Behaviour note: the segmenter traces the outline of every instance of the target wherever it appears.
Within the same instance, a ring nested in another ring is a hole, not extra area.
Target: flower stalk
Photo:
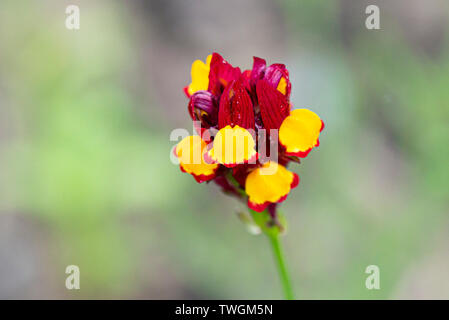
[[[261,213],[257,212],[253,210],[250,210],[252,216],[255,223],[260,227],[263,232],[268,238],[270,242],[279,275],[283,289],[284,293],[285,299],[290,300],[294,300],[294,294],[293,289],[287,267],[283,251],[281,242],[279,237],[285,227],[285,223],[282,218],[278,211],[275,222],[267,210]]]
[[[286,265],[282,248],[280,240],[278,234],[267,234],[270,241],[272,247],[275,260],[277,264],[277,267],[282,285],[284,293],[285,299],[290,300],[294,300],[294,294],[290,279]]]
[[[287,268],[283,251],[281,242],[279,238],[280,233],[284,230],[284,225],[279,220],[279,213],[274,219],[267,210],[260,213],[250,209],[249,210],[252,216],[253,220],[268,238],[270,242],[283,290],[285,299],[290,300],[294,300],[294,294],[289,274]],[[232,175],[229,173],[226,175],[232,185],[236,186],[237,190],[244,195],[244,191],[238,186],[238,183]]]

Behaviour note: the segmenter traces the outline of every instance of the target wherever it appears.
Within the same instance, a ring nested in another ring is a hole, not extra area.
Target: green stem
[[[244,198],[248,197],[247,196],[246,193],[240,186],[240,185],[237,180],[233,177],[232,172],[230,169],[226,174],[227,177],[229,182],[233,185],[238,193]]]
[[[277,265],[278,270],[286,299],[289,300],[294,300],[294,295],[289,275],[286,266],[282,248],[280,242],[278,233],[266,233],[270,241],[273,251]]]
[[[289,275],[287,271],[285,260],[283,254],[283,252],[279,238],[279,233],[282,228],[281,224],[277,225],[270,215],[266,209],[262,214],[249,209],[255,222],[269,238],[273,251],[285,296],[286,300],[294,300],[294,295]],[[228,171],[227,176],[228,180],[245,199],[246,197],[246,192],[242,189],[237,181],[233,176],[231,171]]]

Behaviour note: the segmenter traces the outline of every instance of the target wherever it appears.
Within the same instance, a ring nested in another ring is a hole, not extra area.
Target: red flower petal
[[[313,149],[311,148],[305,151],[291,152],[285,152],[286,155],[290,156],[294,156],[302,158],[308,157],[307,156],[310,152]]]
[[[185,86],[183,89],[184,92],[188,99],[189,97],[190,99],[190,94],[188,92],[188,87],[190,86]]]
[[[218,118],[218,125],[219,129],[223,128],[229,125],[233,127],[237,125],[246,129],[255,128],[254,111],[251,99],[244,86],[239,82],[234,82],[226,88],[221,97],[220,102]]]
[[[295,173],[293,171],[293,176],[294,174],[293,180],[291,184],[291,189],[296,188],[298,186],[300,179],[299,181],[299,176]]]
[[[218,104],[216,99],[210,92],[206,91],[198,91],[192,95],[189,102],[188,109],[190,115],[193,120],[200,121],[202,126],[207,129],[217,124],[218,114]]]
[[[241,74],[240,68],[237,67],[235,68],[225,60],[224,60],[222,56],[217,53],[213,53],[211,61],[209,77],[209,85],[208,89],[214,96],[219,96],[223,89],[227,87],[233,80],[237,80]]]
[[[263,59],[257,57],[253,57],[253,65],[250,76],[250,84],[254,92],[256,89],[256,85],[257,81],[263,78],[265,69],[266,67],[266,61]]]
[[[216,173],[209,175],[198,175],[192,174],[192,175],[197,182],[200,183],[207,181],[208,181],[212,180],[216,175],[214,174]]]
[[[284,64],[273,64],[266,68],[265,73],[263,79],[267,81],[271,86],[277,89],[280,84],[281,79],[283,78],[285,83],[285,92],[282,93],[288,98],[290,96],[291,88],[291,84],[289,78],[289,73]]]
[[[249,208],[257,212],[263,212],[267,207],[270,203],[271,202],[266,202],[262,204],[256,204],[252,202],[248,200],[248,202],[247,203]]]
[[[257,82],[256,90],[260,108],[261,115],[264,126],[267,130],[274,129],[279,129],[284,119],[289,115],[290,111],[290,105],[286,97],[275,88],[270,85],[266,80],[261,80]]]
[[[204,181],[209,181],[215,178],[216,177],[216,173],[215,173],[208,175],[200,174],[202,175],[197,175],[193,173],[191,173],[192,177],[199,183],[206,182]],[[180,170],[184,173],[187,173],[185,169],[184,170],[182,166],[179,166]]]

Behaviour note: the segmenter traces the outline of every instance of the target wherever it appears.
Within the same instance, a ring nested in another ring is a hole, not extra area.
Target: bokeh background
[[[215,185],[198,184],[170,161],[170,131],[175,128],[192,129],[182,88],[190,82],[190,67],[193,60],[206,57],[212,50],[220,53],[233,64],[250,69],[253,55],[286,64],[291,73],[293,105],[313,109],[327,123],[319,146],[295,169],[302,181],[281,208],[290,224],[283,240],[297,296],[303,299],[382,299],[449,298],[449,147],[449,6],[446,0],[337,1],[267,0],[198,1],[194,0],[120,1],[24,1],[2,0],[0,4],[0,298],[34,298],[263,299],[283,298],[267,238],[250,234],[235,214],[245,209],[239,202],[220,193]],[[81,29],[75,32],[65,29],[65,7],[70,4],[80,5]],[[365,29],[365,7],[373,3],[380,7],[381,30]],[[66,265],[79,265],[81,273],[81,290],[65,289]],[[380,266],[381,290],[365,289],[365,268],[372,264]]]

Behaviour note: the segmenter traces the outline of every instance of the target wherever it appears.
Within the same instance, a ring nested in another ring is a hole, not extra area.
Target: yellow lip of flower
[[[209,78],[210,66],[212,55],[208,55],[205,63],[200,60],[195,60],[192,65],[191,70],[191,75],[192,81],[188,87],[187,86],[187,91],[190,96],[196,92],[202,90],[207,90],[209,85]]]
[[[257,153],[255,149],[256,144],[252,136],[249,131],[237,125],[233,127],[228,125],[218,131],[214,139],[213,148],[208,152],[208,156],[214,161],[228,167],[232,167],[238,164],[249,163],[257,159]]]
[[[305,157],[312,148],[318,146],[319,142],[318,138],[320,133],[323,128],[323,123],[317,114],[307,109],[298,109],[291,111],[290,115],[283,120],[279,130],[279,141],[286,149],[287,155],[293,155],[301,157]]]
[[[180,167],[182,171],[190,174],[199,182],[207,181],[213,178],[217,169],[219,165],[214,163],[210,164],[205,161],[204,156],[207,150],[207,146],[206,141],[202,140],[200,136],[194,135],[196,136],[189,136],[185,138],[179,142],[175,149],[175,154],[178,158],[180,163]]]
[[[270,203],[276,203],[285,200],[291,189],[297,186],[299,182],[299,177],[294,173],[288,170],[283,166],[273,161],[269,161],[262,166],[250,172],[246,179],[245,190],[248,195],[248,206],[252,209],[259,212],[263,211]]]

